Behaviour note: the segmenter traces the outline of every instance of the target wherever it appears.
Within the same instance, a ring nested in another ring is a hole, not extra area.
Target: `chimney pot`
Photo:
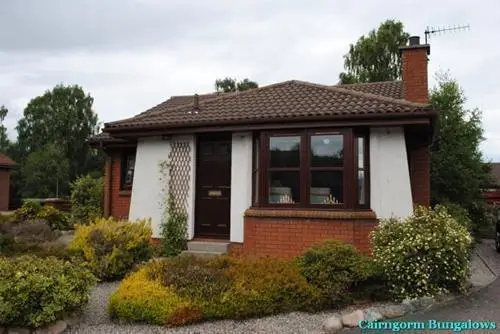
[[[195,94],[193,98],[193,108],[196,110],[200,109],[199,108],[199,95],[197,94]]]
[[[420,45],[420,37],[418,36],[411,36],[409,39],[409,45],[412,46],[416,45]]]

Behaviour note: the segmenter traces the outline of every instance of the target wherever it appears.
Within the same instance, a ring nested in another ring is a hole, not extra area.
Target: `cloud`
[[[220,0],[204,1],[170,0],[108,0],[104,1],[74,0],[25,0],[21,1],[3,1],[0,16],[0,104],[4,104],[11,110],[6,123],[13,137],[16,123],[28,101],[59,83],[82,85],[95,99],[95,109],[102,121],[110,121],[131,116],[157,104],[172,95],[211,92],[216,78],[228,76],[256,80],[261,85],[292,79],[298,79],[333,85],[343,69],[343,56],[351,43],[387,18],[401,19],[409,33],[423,35],[426,25],[470,24],[471,31],[432,36],[429,68],[431,87],[434,83],[433,74],[440,69],[447,70],[460,82],[468,97],[468,106],[481,108],[484,112],[486,142],[481,146],[486,155],[500,159],[498,147],[500,131],[494,127],[500,121],[498,96],[500,89],[495,70],[500,54],[496,41],[500,23],[496,18],[500,5],[494,0],[481,1],[481,5],[468,1],[395,1],[339,1],[321,0],[310,2],[298,0]]]

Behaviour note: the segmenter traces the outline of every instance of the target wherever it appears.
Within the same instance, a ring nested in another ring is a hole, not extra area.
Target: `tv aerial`
[[[443,27],[439,27],[427,26],[425,32],[424,31],[425,37],[425,44],[427,44],[431,37],[431,36],[445,34],[443,33],[451,32],[466,31],[470,29],[470,25],[453,25],[455,26]]]

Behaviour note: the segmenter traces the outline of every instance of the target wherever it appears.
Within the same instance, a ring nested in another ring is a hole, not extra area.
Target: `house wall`
[[[0,211],[8,211],[9,209],[10,191],[10,170],[8,169],[0,169]]]
[[[234,133],[232,137],[231,177],[231,204],[230,202],[231,211],[230,242],[244,242],[244,212],[251,206],[252,200],[252,133]]]
[[[109,189],[109,193],[108,193],[110,204],[109,211],[109,215],[119,219],[127,219],[129,214],[130,202],[130,191],[121,191],[120,188],[121,156],[121,150],[113,150],[108,152],[109,158],[106,163],[111,165],[105,166],[105,171],[109,171],[111,175],[105,175],[105,179],[111,180],[108,185]]]
[[[165,199],[171,184],[175,195],[184,204],[188,214],[188,238],[192,239],[194,231],[194,183],[196,150],[194,136],[174,136],[168,140],[160,138],[145,138],[138,141],[129,215],[129,220],[144,219],[151,219],[153,238],[160,238],[161,224],[164,209]],[[171,181],[168,169],[161,171],[160,165],[163,161],[174,164],[172,171],[175,179]]]
[[[263,256],[294,257],[300,254],[316,242],[332,239],[339,240],[354,245],[357,249],[366,254],[371,254],[371,248],[369,235],[378,223],[373,212],[324,212],[308,210],[303,211],[264,210],[254,209],[247,210],[244,220],[244,230],[245,240],[243,244],[233,245],[232,252]]]
[[[163,195],[162,183],[159,179],[162,177],[159,166],[160,162],[167,159],[171,149],[169,141],[158,138],[145,138],[138,141],[130,205],[129,220],[144,219],[151,219],[153,233],[153,237],[160,237],[160,224],[162,215],[162,211],[161,207]]]
[[[405,217],[410,216],[413,212],[413,208],[412,189],[410,181],[410,175],[407,155],[404,129],[400,127],[395,127],[391,128],[372,128],[370,131],[370,197],[371,207],[379,219],[384,219],[394,217]]]

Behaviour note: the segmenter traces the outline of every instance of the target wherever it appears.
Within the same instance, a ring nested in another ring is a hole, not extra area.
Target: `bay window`
[[[254,147],[258,147],[254,152],[254,205],[258,206],[281,207],[313,207],[329,209],[344,209],[363,208],[368,206],[368,197],[367,138],[363,132],[357,132],[349,130],[306,130],[291,132],[267,132],[261,133],[258,139],[254,140]]]

